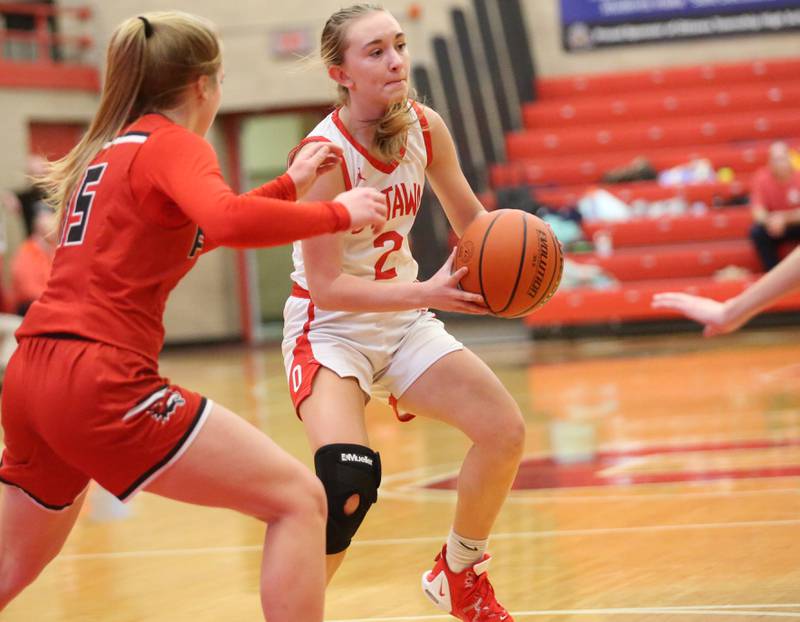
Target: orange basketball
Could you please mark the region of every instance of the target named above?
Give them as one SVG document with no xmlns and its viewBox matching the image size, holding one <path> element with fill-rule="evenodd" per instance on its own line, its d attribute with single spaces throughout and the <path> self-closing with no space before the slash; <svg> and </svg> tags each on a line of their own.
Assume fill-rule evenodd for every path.
<svg viewBox="0 0 800 622">
<path fill-rule="evenodd" d="M 493 315 L 509 318 L 525 316 L 543 305 L 557 289 L 561 279 L 563 267 L 563 256 L 561 246 L 550 227 L 540 218 L 520 210 L 500 209 L 480 216 L 471 223 L 459 241 L 453 270 L 466 265 L 470 272 L 459 282 L 463 290 L 481 294 Z"/>
</svg>

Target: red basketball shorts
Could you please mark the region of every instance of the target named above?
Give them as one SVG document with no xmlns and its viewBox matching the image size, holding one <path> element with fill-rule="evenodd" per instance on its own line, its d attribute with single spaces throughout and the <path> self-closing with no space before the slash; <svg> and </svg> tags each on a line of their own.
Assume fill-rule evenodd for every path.
<svg viewBox="0 0 800 622">
<path fill-rule="evenodd" d="M 0 466 L 0 481 L 18 487 L 43 507 L 56 510 L 69 506 L 93 479 L 124 502 L 180 457 L 197 435 L 212 407 L 211 402 L 195 393 L 173 385 L 159 374 L 152 362 L 142 355 L 102 343 L 68 338 L 35 337 L 22 339 L 6 370 L 2 394 L 2 421 L 5 445 Z"/>
</svg>

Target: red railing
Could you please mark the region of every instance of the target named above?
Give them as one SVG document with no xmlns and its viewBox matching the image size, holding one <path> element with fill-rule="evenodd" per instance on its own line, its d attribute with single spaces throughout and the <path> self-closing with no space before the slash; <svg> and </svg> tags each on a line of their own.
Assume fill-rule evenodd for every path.
<svg viewBox="0 0 800 622">
<path fill-rule="evenodd" d="M 0 1 L 0 87 L 76 89 L 95 91 L 99 90 L 99 74 L 96 66 L 85 62 L 86 52 L 93 47 L 93 39 L 88 34 L 62 34 L 62 30 L 72 33 L 76 28 L 66 29 L 67 21 L 88 22 L 93 17 L 90 8 L 85 6 L 63 7 L 48 3 L 17 3 Z"/>
</svg>

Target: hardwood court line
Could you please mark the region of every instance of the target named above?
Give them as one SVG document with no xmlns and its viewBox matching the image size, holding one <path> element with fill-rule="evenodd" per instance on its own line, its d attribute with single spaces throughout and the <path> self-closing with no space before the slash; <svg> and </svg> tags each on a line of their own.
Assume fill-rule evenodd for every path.
<svg viewBox="0 0 800 622">
<path fill-rule="evenodd" d="M 707 606 L 687 607 L 678 606 L 615 608 L 608 608 L 561 610 L 542 610 L 510 611 L 513 618 L 551 616 L 556 615 L 571 616 L 594 615 L 669 615 L 718 616 L 750 616 L 791 618 L 800 619 L 800 612 L 786 612 L 766 611 L 750 608 L 776 608 L 776 605 L 762 605 Z M 411 622 L 438 619 L 453 619 L 450 615 L 435 614 L 437 615 L 405 616 L 390 616 L 384 617 L 333 619 L 326 622 Z M 788 605 L 792 607 L 800 607 L 800 605 Z M 781 607 L 787 605 L 777 605 Z"/>
<path fill-rule="evenodd" d="M 640 458 L 647 459 L 673 450 L 700 451 L 712 452 L 718 450 L 718 446 L 725 446 L 731 443 L 738 444 L 752 442 L 764 442 L 765 438 L 743 439 L 733 439 L 728 436 L 703 437 L 699 442 L 688 444 L 684 441 L 659 442 L 656 450 L 652 443 L 639 443 L 635 446 L 621 448 L 619 444 L 613 443 L 600 444 L 592 448 L 595 454 L 618 453 L 628 461 Z M 413 486 L 425 487 L 440 480 L 457 476 L 462 462 L 447 462 L 438 464 L 430 464 L 390 474 L 384 476 L 382 482 L 386 484 L 404 480 L 412 480 L 408 483 L 399 485 L 398 489 Z M 554 454 L 550 451 L 539 450 L 524 453 L 522 461 L 534 461 L 552 458 Z M 746 446 L 725 448 L 726 453 L 759 449 L 783 449 L 783 446 L 752 447 Z M 800 437 L 784 439 L 789 447 L 800 447 Z M 651 449 L 653 453 L 625 455 L 625 450 L 630 450 Z M 800 415 L 800 411 L 793 409 L 790 414 Z M 726 415 L 726 420 L 730 418 Z M 698 447 L 700 445 L 708 447 Z"/>
<path fill-rule="evenodd" d="M 491 534 L 491 541 L 522 539 L 541 539 L 565 537 L 581 537 L 597 535 L 606 535 L 630 533 L 640 533 L 685 530 L 719 529 L 740 528 L 793 526 L 800 524 L 800 519 L 778 519 L 766 521 L 743 521 L 723 523 L 696 523 L 618 527 L 605 528 L 539 531 L 522 531 Z M 441 535 L 400 538 L 390 538 L 353 541 L 352 546 L 381 546 L 401 544 L 421 544 L 441 541 Z"/>
<path fill-rule="evenodd" d="M 650 500 L 685 498 L 749 497 L 771 494 L 800 495 L 800 487 L 784 488 L 766 488 L 758 490 L 723 490 L 705 491 L 683 490 L 679 492 L 667 493 L 649 492 L 654 488 L 674 486 L 674 483 L 649 483 L 637 485 L 637 493 L 628 495 L 620 494 L 608 495 L 604 494 L 590 495 L 548 495 L 536 494 L 543 491 L 554 492 L 558 489 L 542 489 L 542 491 L 524 490 L 511 491 L 506 501 L 507 504 L 531 505 L 555 503 L 574 503 L 624 501 L 646 502 Z M 416 484 L 406 484 L 393 489 L 381 489 L 380 494 L 381 498 L 408 501 L 453 503 L 454 490 L 432 489 L 418 489 Z M 798 480 L 796 476 L 781 477 L 769 478 L 772 482 L 782 479 Z M 575 491 L 596 490 L 590 487 L 576 487 L 569 489 Z M 754 481 L 758 478 L 739 478 L 737 482 Z M 437 477 L 434 481 L 438 481 L 443 478 Z M 708 485 L 715 485 L 710 480 Z"/>
<path fill-rule="evenodd" d="M 766 383 L 781 379 L 781 377 L 786 376 L 793 378 L 800 377 L 800 364 L 796 363 L 793 363 L 786 365 L 758 373 L 754 376 L 756 380 L 762 383 Z"/>
<path fill-rule="evenodd" d="M 742 609 L 800 609 L 800 603 L 761 603 L 755 604 L 750 603 L 739 605 L 667 605 L 663 607 L 657 607 L 657 609 Z M 800 616 L 800 611 L 793 612 Z"/>
<path fill-rule="evenodd" d="M 602 501 L 634 501 L 643 503 L 652 500 L 674 499 L 679 497 L 692 499 L 725 497 L 732 498 L 759 496 L 775 494 L 795 496 L 800 495 L 800 488 L 796 487 L 786 488 L 772 488 L 772 489 L 699 491 L 685 490 L 672 493 L 664 493 L 650 492 L 650 487 L 668 487 L 669 483 L 650 483 L 637 485 L 641 487 L 648 487 L 648 491 L 629 495 L 602 495 L 570 497 L 566 496 L 538 497 L 529 497 L 523 496 L 530 491 L 513 491 L 506 501 L 521 504 L 545 504 L 551 502 L 558 503 Z M 754 481 L 754 478 L 742 478 L 736 481 Z M 794 480 L 799 479 L 795 476 L 790 477 Z M 782 478 L 770 478 L 776 480 Z M 575 490 L 586 490 L 585 488 Z"/>
<path fill-rule="evenodd" d="M 639 501 L 680 497 L 703 498 L 756 496 L 766 494 L 780 494 L 799 495 L 800 491 L 796 486 L 785 488 L 767 488 L 756 490 L 685 490 L 678 493 L 665 493 L 649 492 L 654 488 L 674 486 L 673 482 L 643 484 L 637 485 L 638 493 L 627 495 L 623 494 L 607 495 L 581 495 L 536 494 L 546 490 L 552 493 L 557 489 L 529 490 L 512 490 L 507 498 L 506 503 L 527 505 L 556 502 L 564 503 L 633 500 Z M 383 476 L 380 494 L 382 498 L 387 499 L 448 503 L 453 502 L 454 490 L 425 488 L 429 485 L 445 479 L 457 477 L 461 463 L 446 463 L 439 465 L 429 465 Z M 772 483 L 782 480 L 798 480 L 797 476 L 787 475 L 767 479 Z M 548 456 L 548 453 L 535 452 L 525 455 L 524 459 L 534 459 Z M 573 487 L 570 491 L 598 490 L 596 487 Z M 736 482 L 762 481 L 757 478 L 738 478 Z M 715 485 L 716 481 L 708 481 L 709 486 Z M 397 481 L 403 482 L 392 487 Z M 647 490 L 646 494 L 642 494 L 641 490 Z"/>
<path fill-rule="evenodd" d="M 800 518 L 768 521 L 744 521 L 724 523 L 696 523 L 586 529 L 555 531 L 523 531 L 492 534 L 491 540 L 542 539 L 561 537 L 579 537 L 627 533 L 638 533 L 685 530 L 791 526 L 800 524 Z M 157 549 L 138 551 L 60 554 L 56 560 L 93 560 L 97 559 L 175 556 L 251 552 L 262 551 L 262 544 L 237 546 Z M 418 544 L 441 543 L 441 534 L 433 536 L 425 536 L 401 538 L 388 538 L 365 540 L 354 540 L 351 546 L 357 547 L 368 546 L 388 546 L 402 544 Z"/>
<path fill-rule="evenodd" d="M 511 615 L 517 618 L 528 618 L 546 616 L 553 616 L 598 615 L 602 616 L 621 615 L 684 615 L 689 614 L 695 616 L 755 616 L 773 618 L 800 618 L 800 612 L 764 611 L 762 610 L 784 607 L 800 607 L 800 604 L 788 605 L 715 605 L 648 607 L 614 607 L 594 609 L 543 609 L 524 611 L 510 611 Z M 366 618 L 338 618 L 327 622 L 415 622 L 423 620 L 452 620 L 451 615 L 428 615 L 426 616 L 401 616 Z"/>
<path fill-rule="evenodd" d="M 405 482 L 397 485 L 395 491 L 412 491 L 418 488 L 423 489 L 427 486 L 445 479 L 457 477 L 461 466 L 461 462 L 446 462 L 448 463 L 432 464 L 384 475 L 382 481 L 384 486 L 398 482 Z M 552 453 L 547 451 L 532 451 L 524 454 L 523 460 L 539 460 L 552 457 Z M 730 437 L 712 437 L 703 439 L 703 444 L 707 444 L 712 446 L 731 442 Z M 619 445 L 609 444 L 602 444 L 595 448 L 596 453 L 620 451 Z M 661 454 L 657 452 L 646 456 L 630 455 L 627 460 L 632 461 L 639 459 L 648 459 Z M 660 444 L 662 448 L 667 450 L 673 447 L 680 448 L 686 444 L 682 442 Z M 739 449 L 731 449 L 726 451 L 747 451 L 751 449 L 746 447 Z M 440 493 L 440 490 L 433 490 L 434 493 Z"/>
</svg>

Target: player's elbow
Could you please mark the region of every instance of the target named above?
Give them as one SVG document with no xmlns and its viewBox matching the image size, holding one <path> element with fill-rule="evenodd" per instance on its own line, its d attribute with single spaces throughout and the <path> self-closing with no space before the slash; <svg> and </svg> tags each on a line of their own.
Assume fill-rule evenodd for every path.
<svg viewBox="0 0 800 622">
<path fill-rule="evenodd" d="M 331 289 L 329 286 L 313 285 L 309 282 L 309 291 L 311 299 L 318 308 L 325 310 L 336 310 L 336 297 L 331 294 Z"/>
<path fill-rule="evenodd" d="M 220 246 L 238 247 L 242 245 L 242 232 L 241 227 L 237 227 L 235 223 L 228 219 L 223 218 L 219 218 L 200 223 L 198 224 L 203 233 L 206 238 L 213 240 L 215 245 Z"/>
<path fill-rule="evenodd" d="M 336 310 L 341 310 L 342 302 L 341 298 L 337 293 L 336 278 L 328 278 L 323 275 L 316 275 L 313 277 L 309 274 L 308 283 L 309 291 L 311 299 L 318 308 L 331 311 Z"/>
</svg>

